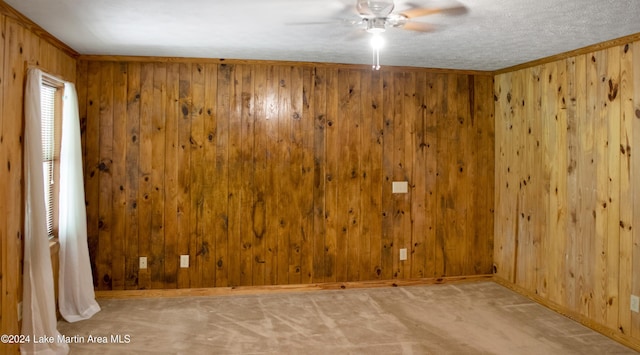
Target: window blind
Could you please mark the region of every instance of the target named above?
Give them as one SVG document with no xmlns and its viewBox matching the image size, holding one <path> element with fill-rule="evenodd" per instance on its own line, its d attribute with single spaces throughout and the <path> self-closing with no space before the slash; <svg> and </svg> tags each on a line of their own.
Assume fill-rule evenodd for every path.
<svg viewBox="0 0 640 355">
<path fill-rule="evenodd" d="M 47 227 L 47 232 L 49 237 L 53 236 L 54 218 L 54 212 L 53 208 L 54 200 L 54 192 L 55 146 L 55 96 L 57 88 L 47 85 L 41 85 L 41 116 L 42 152 L 45 199 Z"/>
</svg>

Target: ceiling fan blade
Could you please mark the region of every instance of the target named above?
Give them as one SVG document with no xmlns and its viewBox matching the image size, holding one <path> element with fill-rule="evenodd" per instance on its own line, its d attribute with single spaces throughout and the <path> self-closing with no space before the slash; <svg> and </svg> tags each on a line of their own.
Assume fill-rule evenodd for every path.
<svg viewBox="0 0 640 355">
<path fill-rule="evenodd" d="M 440 13 L 448 15 L 454 15 L 454 16 L 466 14 L 468 10 L 465 6 L 461 5 L 454 6 L 450 7 L 446 7 L 438 8 L 437 7 L 431 8 L 425 8 L 416 6 L 412 4 L 410 9 L 400 12 L 400 14 L 410 19 L 413 18 L 431 15 Z"/>
<path fill-rule="evenodd" d="M 337 19 L 322 21 L 295 22 L 285 22 L 284 25 L 289 26 L 303 26 L 312 25 L 310 26 L 317 25 L 342 25 L 349 26 L 358 25 L 362 22 L 359 18 L 357 19 Z"/>
<path fill-rule="evenodd" d="M 420 22 L 409 21 L 400 27 L 401 29 L 419 32 L 434 32 L 436 29 L 434 25 L 426 23 Z"/>
<path fill-rule="evenodd" d="M 400 12 L 399 14 L 406 17 L 407 18 L 413 18 L 425 16 L 435 14 L 441 12 L 441 9 L 435 8 L 413 8 Z"/>
</svg>

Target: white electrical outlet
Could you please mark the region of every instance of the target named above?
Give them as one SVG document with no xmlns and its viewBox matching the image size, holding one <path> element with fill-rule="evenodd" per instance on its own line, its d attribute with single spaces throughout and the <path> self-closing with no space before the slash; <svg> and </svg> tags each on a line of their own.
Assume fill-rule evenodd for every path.
<svg viewBox="0 0 640 355">
<path fill-rule="evenodd" d="M 18 304 L 17 314 L 18 312 L 18 321 L 20 321 L 22 320 L 23 312 L 23 304 L 24 303 L 20 302 Z"/>
<path fill-rule="evenodd" d="M 183 268 L 188 268 L 189 266 L 189 255 L 181 255 L 180 258 L 180 267 Z"/>
<path fill-rule="evenodd" d="M 407 250 L 406 248 L 402 248 L 401 250 L 400 248 L 400 256 L 399 256 L 401 261 L 406 260 L 407 260 Z"/>
<path fill-rule="evenodd" d="M 392 193 L 397 194 L 401 194 L 408 193 L 408 182 L 406 181 L 393 181 L 392 184 Z"/>
<path fill-rule="evenodd" d="M 640 312 L 640 297 L 635 295 L 631 295 L 630 302 L 630 307 L 631 311 L 638 313 Z"/>
<path fill-rule="evenodd" d="M 140 257 L 139 260 L 139 269 L 147 269 L 147 257 Z"/>
</svg>

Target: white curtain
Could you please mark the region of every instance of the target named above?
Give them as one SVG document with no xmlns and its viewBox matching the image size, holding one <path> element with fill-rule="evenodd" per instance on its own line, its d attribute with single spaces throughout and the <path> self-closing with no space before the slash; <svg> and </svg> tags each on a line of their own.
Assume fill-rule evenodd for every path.
<svg viewBox="0 0 640 355">
<path fill-rule="evenodd" d="M 59 285 L 59 308 L 62 315 L 69 323 L 90 318 L 101 309 L 95 299 L 88 248 L 84 189 L 79 118 L 77 96 L 74 85 L 70 83 L 65 83 L 63 103 L 63 113 L 62 136 L 60 159 L 59 222 L 60 262 Z"/>
<path fill-rule="evenodd" d="M 67 344 L 57 342 L 59 334 L 56 328 L 56 320 L 54 290 L 48 238 L 46 224 L 46 217 L 42 160 L 42 147 L 40 105 L 40 88 L 42 81 L 42 72 L 37 69 L 29 69 L 27 76 L 25 99 L 24 172 L 25 176 L 25 219 L 23 293 L 23 315 L 22 334 L 32 337 L 31 342 L 21 345 L 21 353 L 26 354 L 67 354 L 69 350 Z M 42 337 L 53 337 L 54 342 L 34 342 Z"/>
</svg>

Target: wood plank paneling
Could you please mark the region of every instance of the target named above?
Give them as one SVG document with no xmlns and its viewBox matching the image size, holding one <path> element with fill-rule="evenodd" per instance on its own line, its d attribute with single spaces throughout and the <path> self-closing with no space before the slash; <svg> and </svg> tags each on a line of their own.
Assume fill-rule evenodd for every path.
<svg viewBox="0 0 640 355">
<path fill-rule="evenodd" d="M 341 122 L 338 117 L 338 69 L 328 69 L 326 81 L 326 107 L 325 140 L 326 144 L 324 161 L 323 163 L 325 173 L 323 179 L 325 180 L 324 211 L 325 220 L 324 253 L 324 282 L 334 282 L 338 280 L 336 274 L 336 252 L 339 226 L 338 225 L 338 161 L 340 154 L 339 152 L 341 147 L 339 137 Z"/>
<path fill-rule="evenodd" d="M 429 94 L 425 97 L 425 135 L 426 153 L 425 180 L 426 206 L 425 225 L 426 229 L 423 231 L 425 240 L 425 251 L 424 270 L 425 277 L 436 277 L 436 243 L 437 213 L 432 212 L 437 210 L 437 148 L 438 128 L 436 106 L 439 101 L 437 96 L 433 94 L 435 85 L 435 75 L 427 74 L 426 90 Z M 490 101 L 491 109 L 493 113 L 493 102 Z M 493 122 L 490 129 L 493 131 Z M 492 235 L 492 232 L 486 235 Z"/>
<path fill-rule="evenodd" d="M 393 123 L 393 134 L 390 139 L 393 139 L 393 148 L 390 157 L 390 174 L 391 178 L 390 185 L 394 181 L 406 181 L 410 184 L 406 175 L 405 167 L 406 163 L 405 154 L 405 135 L 404 126 L 409 123 L 404 120 L 404 96 L 405 90 L 411 90 L 404 87 L 404 73 L 400 72 L 393 72 L 392 79 L 393 90 L 391 93 L 391 100 L 392 114 L 389 118 Z M 392 237 L 391 242 L 392 273 L 392 278 L 404 278 L 404 263 L 400 263 L 398 250 L 405 247 L 404 243 L 405 233 L 405 210 L 408 205 L 408 194 L 392 194 L 391 226 L 390 230 Z"/>
<path fill-rule="evenodd" d="M 279 219 L 273 215 L 277 208 L 278 200 L 278 190 L 276 187 L 279 172 L 277 163 L 279 159 L 278 152 L 273 145 L 278 139 L 278 89 L 279 81 L 277 68 L 269 65 L 266 69 L 266 105 L 265 122 L 266 126 L 264 132 L 265 137 L 266 173 L 266 188 L 264 197 L 266 201 L 266 209 L 265 222 L 266 226 L 265 235 L 265 285 L 272 285 L 277 284 L 277 240 Z"/>
<path fill-rule="evenodd" d="M 233 286 L 240 285 L 241 262 L 241 223 L 242 199 L 241 192 L 242 186 L 252 182 L 246 180 L 243 174 L 242 135 L 243 122 L 241 121 L 242 101 L 242 77 L 244 69 L 244 65 L 234 65 L 230 74 L 229 92 L 230 98 L 229 110 L 228 147 L 229 170 L 228 216 L 228 249 L 233 252 L 228 252 L 228 272 L 229 284 Z"/>
<path fill-rule="evenodd" d="M 13 285 L 8 285 L 5 276 L 9 270 L 7 264 L 9 254 L 8 249 L 7 224 L 6 210 L 10 207 L 4 202 L 0 207 L 0 270 L 3 274 L 0 278 L 0 327 L 9 331 L 17 331 L 18 327 L 17 319 L 15 324 L 11 324 L 11 320 L 4 320 L 8 317 L 4 316 L 14 306 L 6 297 L 11 293 L 17 292 Z M 0 59 L 0 133 L 4 133 L 5 112 L 4 109 L 4 97 L 6 89 L 6 76 L 4 64 L 6 60 L 5 56 L 1 54 Z M 6 17 L 0 14 L 0 46 L 5 52 L 5 42 L 6 32 L 5 21 Z M 0 164 L 8 160 L 4 139 L 0 140 Z M 8 190 L 3 187 L 0 190 L 0 201 L 6 201 Z M 7 181 L 8 175 L 6 169 L 0 169 L 0 181 Z M 2 345 L 4 351 L 9 351 L 8 346 Z M 13 347 L 12 351 L 17 353 L 17 347 Z M 12 272 L 17 272 L 17 270 L 12 270 Z"/>
<path fill-rule="evenodd" d="M 86 101 L 86 111 L 81 114 L 85 119 L 86 125 L 83 142 L 84 146 L 83 151 L 85 152 L 83 164 L 85 168 L 84 180 L 85 186 L 85 194 L 87 202 L 87 224 L 88 244 L 91 263 L 94 280 L 94 286 L 97 286 L 98 274 L 97 262 L 98 228 L 99 219 L 98 214 L 99 194 L 99 161 L 100 155 L 99 139 L 100 135 L 99 130 L 99 119 L 86 120 L 86 117 L 97 117 L 99 114 L 99 87 L 100 77 L 99 72 L 100 66 L 96 63 L 87 63 L 87 76 L 78 79 L 86 80 L 85 88 L 82 92 L 86 92 L 86 99 L 79 97 L 79 101 Z"/>
<path fill-rule="evenodd" d="M 372 71 L 359 69 L 247 63 L 225 64 L 186 62 L 156 63 L 90 61 L 79 64 L 88 68 L 82 83 L 88 102 L 98 95 L 101 110 L 86 106 L 87 127 L 100 127 L 98 140 L 85 136 L 87 165 L 109 162 L 109 171 L 100 171 L 98 183 L 87 182 L 89 206 L 99 205 L 100 219 L 91 233 L 99 233 L 92 252 L 99 270 L 97 280 L 103 289 L 135 288 L 133 273 L 138 273 L 138 288 L 172 288 L 382 280 L 491 273 L 492 258 L 493 102 L 491 78 L 412 71 Z M 114 222 L 134 218 L 138 215 L 137 234 L 115 232 Z M 409 194 L 391 194 L 393 180 L 409 182 Z M 147 255 L 149 270 L 138 270 L 127 260 Z M 191 255 L 190 269 L 178 268 L 179 255 Z M 399 260 L 399 248 L 408 248 L 408 261 Z M 135 211 L 125 205 L 136 198 L 140 200 Z M 138 144 L 131 139 L 136 131 L 139 136 Z"/>
<path fill-rule="evenodd" d="M 266 131 L 266 127 L 267 97 L 266 92 L 267 82 L 266 67 L 262 66 L 255 66 L 254 71 L 254 128 L 255 135 L 253 140 L 254 172 L 254 187 L 253 206 L 251 207 L 252 247 L 253 252 L 252 269 L 252 285 L 260 286 L 265 284 L 266 245 L 266 240 L 265 242 L 268 213 L 266 209 L 266 196 L 270 190 L 267 184 L 267 176 Z"/>
<path fill-rule="evenodd" d="M 609 137 L 609 125 L 607 105 L 608 99 L 606 95 L 608 91 L 607 80 L 607 61 L 606 50 L 595 52 L 592 58 L 593 68 L 596 80 L 596 94 L 594 114 L 595 118 L 595 159 L 597 168 L 596 173 L 596 193 L 597 205 L 596 211 L 595 248 L 596 255 L 595 262 L 594 298 L 595 308 L 595 318 L 597 322 L 606 324 L 607 316 L 607 278 L 608 241 L 609 237 L 608 232 L 609 212 L 611 208 L 609 190 Z"/>
<path fill-rule="evenodd" d="M 640 64 L 635 55 L 638 42 L 619 45 L 499 75 L 495 77 L 496 149 L 496 205 L 494 261 L 499 278 L 509 281 L 548 302 L 576 314 L 632 344 L 640 344 L 638 325 L 640 318 L 629 310 L 631 294 L 638 294 L 637 261 L 640 257 L 637 245 L 639 232 L 632 226 L 637 223 L 638 209 L 636 205 L 637 165 L 632 157 L 633 145 L 639 138 L 635 126 L 639 116 L 637 87 Z M 518 167 L 515 181 L 527 182 L 525 194 L 509 187 L 513 180 L 514 166 Z M 507 216 L 514 206 L 519 213 L 524 208 L 526 218 L 515 216 L 517 224 Z M 526 92 L 525 106 L 517 107 L 521 90 Z M 516 230 L 529 235 L 511 234 L 515 224 Z M 519 142 L 527 142 L 523 152 Z M 522 170 L 523 165 L 534 167 Z"/>
<path fill-rule="evenodd" d="M 113 175 L 114 123 L 113 111 L 114 99 L 114 69 L 115 63 L 108 63 L 100 67 L 99 73 L 100 77 L 99 81 L 100 85 L 98 97 L 99 143 L 98 176 L 99 185 L 97 206 L 98 210 L 98 232 L 97 241 L 100 252 L 96 256 L 96 263 L 98 278 L 98 290 L 112 289 L 114 258 L 113 221 Z"/>
<path fill-rule="evenodd" d="M 314 269 L 314 247 L 315 243 L 314 232 L 314 219 L 315 215 L 314 206 L 314 193 L 309 193 L 314 191 L 314 180 L 315 176 L 314 167 L 314 125 L 315 121 L 312 94 L 313 83 L 312 68 L 301 68 L 302 82 L 302 93 L 299 97 L 302 107 L 298 117 L 294 116 L 295 121 L 299 134 L 297 143 L 300 147 L 299 151 L 302 161 L 301 174 L 302 174 L 299 191 L 301 198 L 300 215 L 304 222 L 301 231 L 300 260 L 300 265 L 301 283 L 309 284 L 313 282 Z"/>
<path fill-rule="evenodd" d="M 341 78 L 345 78 L 344 87 L 341 86 L 341 103 L 342 111 L 340 116 L 344 118 L 341 122 L 341 158 L 339 162 L 339 184 L 340 188 L 339 195 L 341 233 L 339 239 L 337 252 L 339 256 L 339 266 L 338 279 L 350 281 L 355 281 L 359 279 L 359 255 L 361 251 L 360 239 L 360 178 L 361 174 L 359 157 L 361 116 L 360 109 L 361 92 L 360 71 L 350 70 L 342 73 Z"/>
<path fill-rule="evenodd" d="M 495 163 L 494 157 L 495 153 L 494 111 L 493 94 L 493 78 L 484 76 L 475 76 L 474 81 L 474 89 L 473 93 L 475 97 L 473 101 L 475 108 L 472 118 L 476 128 L 476 151 L 477 163 L 473 185 L 478 186 L 494 179 Z M 485 187 L 472 189 L 472 193 L 477 196 L 474 200 L 475 206 L 470 207 L 474 213 L 473 220 L 480 224 L 474 230 L 473 241 L 471 249 L 478 252 L 474 252 L 473 267 L 469 272 L 476 273 L 481 273 L 492 269 L 493 257 L 490 261 L 482 255 L 493 253 L 494 247 L 494 189 Z M 432 176 L 431 169 L 427 168 L 427 187 L 433 186 L 429 182 L 429 176 Z M 430 148 L 429 140 L 427 140 L 427 148 Z M 427 150 L 427 161 L 429 156 Z M 427 235 L 427 240 L 431 239 Z M 427 203 L 428 206 L 432 203 Z"/>
<path fill-rule="evenodd" d="M 240 132 L 241 146 L 242 178 L 245 183 L 241 184 L 240 191 L 241 204 L 240 223 L 240 245 L 241 249 L 240 260 L 240 285 L 251 285 L 253 277 L 253 229 L 251 223 L 242 223 L 252 219 L 252 212 L 255 201 L 254 200 L 253 191 L 255 191 L 255 162 L 254 157 L 255 129 L 254 98 L 252 94 L 254 91 L 254 83 L 253 68 L 250 66 L 243 66 L 242 77 L 240 124 L 241 124 Z"/>
<path fill-rule="evenodd" d="M 24 219 L 24 210 L 23 195 L 24 191 L 23 160 L 23 141 L 24 119 L 23 115 L 24 85 L 27 66 L 38 66 L 48 73 L 72 82 L 76 81 L 76 61 L 68 47 L 60 48 L 58 41 L 54 41 L 50 35 L 3 3 L 0 3 L 0 166 L 0 199 L 3 203 L 0 207 L 0 297 L 2 305 L 0 309 L 0 328 L 7 334 L 20 334 L 20 325 L 18 319 L 17 307 L 22 298 L 22 278 Z M 19 350 L 18 344 L 0 344 L 0 354 L 17 354 Z"/>
<path fill-rule="evenodd" d="M 213 197 L 214 202 L 213 211 L 215 238 L 216 272 L 215 277 L 215 286 L 229 286 L 228 271 L 229 258 L 228 247 L 228 215 L 227 202 L 229 191 L 228 181 L 229 177 L 228 159 L 229 127 L 229 114 L 230 90 L 232 69 L 229 65 L 221 65 L 218 72 L 216 110 L 216 122 L 215 131 L 217 135 L 216 140 L 216 152 L 214 188 Z"/>
<path fill-rule="evenodd" d="M 178 283 L 178 274 L 180 258 L 178 251 L 179 234 L 184 235 L 185 231 L 184 226 L 180 225 L 183 220 L 180 210 L 182 184 L 185 182 L 179 180 L 183 170 L 190 170 L 180 159 L 182 149 L 180 147 L 180 123 L 189 116 L 188 107 L 185 115 L 180 108 L 181 90 L 189 90 L 190 78 L 183 83 L 179 74 L 183 71 L 191 75 L 191 71 L 187 68 L 183 69 L 183 65 L 176 63 L 169 63 L 166 68 L 166 84 L 162 86 L 165 92 L 163 97 L 164 102 L 164 130 L 164 162 L 159 162 L 159 166 L 164 166 L 164 171 L 160 172 L 164 179 L 164 196 L 160 198 L 164 200 L 164 211 L 159 211 L 160 215 L 158 221 L 162 225 L 158 234 L 159 238 L 164 237 L 164 276 L 166 288 L 176 288 Z M 162 139 L 158 135 L 157 139 Z"/>
<path fill-rule="evenodd" d="M 10 329 L 18 335 L 19 331 L 16 308 L 22 294 L 21 283 L 22 265 L 22 247 L 24 212 L 24 204 L 22 200 L 22 186 L 20 181 L 22 177 L 22 165 L 23 103 L 24 72 L 25 54 L 23 48 L 23 44 L 25 40 L 25 30 L 19 23 L 7 17 L 3 29 L 4 46 L 3 77 L 3 117 L 1 130 L 2 144 L 2 182 L 4 211 L 2 218 L 2 230 L 1 234 L 3 242 L 2 249 L 2 318 L 3 332 L 10 333 Z M 9 345 L 1 344 L 9 350 Z M 15 353 L 18 347 L 13 347 Z"/>
<path fill-rule="evenodd" d="M 120 117 L 123 124 L 113 125 L 113 153 L 111 159 L 112 187 L 111 191 L 112 211 L 112 226 L 111 230 L 113 245 L 112 272 L 112 289 L 124 289 L 125 283 L 125 266 L 126 262 L 125 243 L 126 236 L 125 229 L 126 204 L 127 198 L 125 189 L 126 173 L 127 131 L 127 84 L 128 78 L 127 63 L 120 63 L 114 67 L 113 79 L 113 117 Z"/>
<path fill-rule="evenodd" d="M 294 225 L 293 217 L 295 205 L 292 199 L 292 175 L 291 166 L 297 164 L 292 158 L 291 123 L 292 109 L 291 105 L 293 96 L 292 87 L 291 66 L 279 66 L 275 69 L 278 89 L 277 103 L 278 113 L 276 119 L 277 135 L 272 150 L 275 154 L 274 161 L 276 169 L 274 177 L 277 194 L 275 209 L 277 225 L 275 243 L 276 247 L 277 268 L 275 284 L 288 284 L 290 278 L 297 278 L 290 273 L 291 263 L 295 257 L 291 253 L 290 242 Z"/>
<path fill-rule="evenodd" d="M 640 226 L 640 186 L 635 185 L 640 179 L 640 159 L 635 158 L 631 162 L 631 178 L 632 183 L 630 187 L 633 204 L 632 219 L 631 223 L 628 228 L 632 231 L 632 248 L 631 246 L 632 269 L 629 274 L 621 273 L 621 279 L 631 279 L 631 294 L 640 296 L 640 277 L 637 276 L 637 270 L 640 270 L 640 233 L 637 226 Z M 633 66 L 632 73 L 628 76 L 634 80 L 633 92 L 626 93 L 624 97 L 631 97 L 633 101 L 632 107 L 626 107 L 632 109 L 632 112 L 625 111 L 625 115 L 633 117 L 631 141 L 630 146 L 640 146 L 640 87 L 637 86 L 640 81 L 640 42 L 635 42 L 630 45 Z M 625 333 L 631 335 L 633 339 L 640 339 L 640 313 L 632 313 L 631 318 L 631 330 Z M 621 297 L 625 297 L 625 293 L 621 293 Z"/>
<path fill-rule="evenodd" d="M 197 67 L 197 63 L 180 64 L 176 70 L 177 75 L 173 81 L 175 84 L 169 86 L 169 92 L 173 93 L 170 97 L 171 108 L 167 112 L 167 118 L 171 114 L 177 117 L 176 165 L 170 165 L 166 159 L 165 167 L 177 167 L 178 172 L 175 196 L 176 201 L 175 210 L 166 210 L 167 214 L 175 214 L 177 230 L 174 241 L 174 251 L 173 256 L 167 252 L 168 257 L 165 269 L 175 275 L 175 282 L 179 288 L 187 288 L 190 284 L 190 269 L 193 269 L 195 258 L 190 255 L 191 237 L 192 237 L 190 223 L 191 205 L 190 201 L 192 172 L 191 167 L 192 147 L 195 143 L 192 137 L 192 120 L 194 114 L 192 104 L 193 93 L 192 76 L 193 67 Z M 190 268 L 183 268 L 180 264 L 181 255 L 188 255 Z M 164 220 L 167 227 L 169 220 Z M 168 72 L 168 82 L 170 77 Z"/>
<path fill-rule="evenodd" d="M 152 136 L 153 131 L 152 116 L 154 65 L 150 63 L 141 63 L 140 84 L 140 151 L 138 167 L 139 181 L 139 194 L 138 212 L 139 234 L 137 239 L 139 256 L 151 256 L 152 197 L 152 183 L 151 179 L 153 147 Z M 148 268 L 139 271 L 138 276 L 138 288 L 143 289 L 151 288 L 151 265 L 147 263 Z M 86 194 L 88 200 L 92 189 L 87 185 L 85 185 Z M 88 238 L 91 243 L 93 235 L 88 227 Z M 92 222 L 92 218 L 87 215 L 88 222 Z M 87 119 L 87 127 L 89 127 L 91 122 Z M 90 65 L 96 65 L 99 63 L 90 63 Z M 135 242 L 135 238 L 131 244 L 132 246 Z M 91 116 L 87 111 L 87 117 Z M 89 202 L 89 208 L 92 202 Z"/>
<path fill-rule="evenodd" d="M 620 74 L 620 83 L 619 87 L 621 119 L 620 126 L 620 190 L 619 195 L 620 201 L 619 248 L 620 252 L 618 286 L 620 295 L 632 295 L 632 278 L 623 276 L 633 274 L 632 260 L 633 242 L 633 191 L 632 158 L 631 153 L 633 149 L 633 124 L 635 113 L 633 99 L 634 84 L 633 79 L 633 52 L 631 44 L 627 44 L 621 47 Z M 618 318 L 619 327 L 626 334 L 632 334 L 631 320 L 633 314 L 628 311 L 630 307 L 630 297 L 619 297 Z"/>
<path fill-rule="evenodd" d="M 151 202 L 150 206 L 151 222 L 149 238 L 149 255 L 148 266 L 150 270 L 150 282 L 151 288 L 165 288 L 165 281 L 170 284 L 176 281 L 165 278 L 165 262 L 167 257 L 174 256 L 166 252 L 167 246 L 165 242 L 165 203 L 170 206 L 171 200 L 165 200 L 165 179 L 169 177 L 176 172 L 175 167 L 169 170 L 165 177 L 165 164 L 166 144 L 171 142 L 166 139 L 166 110 L 168 93 L 167 92 L 167 65 L 163 63 L 155 63 L 153 67 L 152 102 L 150 106 L 151 114 L 150 128 L 151 136 L 150 168 L 149 173 L 150 183 L 149 198 Z M 169 235 L 169 238 L 174 238 L 174 235 Z M 175 133 L 173 126 L 171 133 Z"/>
<path fill-rule="evenodd" d="M 216 127 L 217 112 L 215 103 L 217 98 L 217 66 L 208 64 L 205 67 L 204 110 L 205 114 L 204 123 L 204 133 L 205 133 L 203 165 L 201 168 L 204 176 L 202 194 L 203 218 L 202 223 L 204 227 L 202 244 L 198 249 L 196 265 L 200 266 L 197 278 L 200 279 L 201 287 L 213 287 L 216 283 L 215 276 L 216 278 L 215 227 L 216 220 L 213 210 L 214 202 L 211 198 L 205 199 L 204 196 L 213 196 L 214 188 L 214 179 L 209 178 L 215 174 L 216 164 L 216 146 L 217 142 Z"/>
<path fill-rule="evenodd" d="M 370 148 L 363 147 L 370 156 L 369 186 L 363 188 L 369 188 L 370 200 L 363 200 L 363 235 L 370 235 L 370 265 L 367 274 L 362 275 L 362 280 L 375 280 L 381 278 L 382 234 L 382 220 L 381 216 L 382 204 L 382 193 L 384 184 L 383 169 L 383 148 L 384 138 L 383 134 L 384 120 L 382 103 L 383 99 L 382 91 L 383 85 L 382 75 L 377 71 L 372 73 L 370 91 L 368 92 L 371 102 L 366 101 L 367 95 L 363 100 L 363 107 L 370 105 L 371 111 L 364 110 L 363 120 L 366 128 L 369 123 L 369 128 L 363 130 L 363 140 L 370 142 Z"/>
<path fill-rule="evenodd" d="M 394 138 L 396 142 L 394 157 L 394 181 L 407 181 L 409 187 L 409 191 L 413 191 L 414 183 L 411 178 L 413 167 L 413 147 L 415 143 L 413 139 L 413 128 L 415 117 L 414 111 L 417 107 L 414 102 L 415 94 L 415 75 L 404 73 L 397 73 L 394 77 L 396 91 L 395 110 L 394 116 L 395 134 Z M 394 231 L 396 251 L 394 253 L 394 263 L 398 263 L 394 267 L 394 277 L 401 278 L 406 278 L 410 277 L 412 259 L 408 258 L 404 261 L 400 261 L 399 254 L 399 249 L 407 249 L 408 254 L 411 250 L 410 246 L 411 240 L 411 213 L 412 193 L 395 194 Z"/>
<path fill-rule="evenodd" d="M 394 148 L 394 115 L 393 106 L 394 88 L 393 73 L 384 71 L 381 75 L 382 77 L 382 100 L 383 122 L 382 164 L 383 184 L 381 194 L 381 213 L 382 217 L 381 246 L 381 259 L 379 267 L 380 271 L 379 275 L 381 279 L 387 280 L 393 278 L 394 254 L 394 235 L 393 231 L 394 201 L 391 188 L 393 179 L 393 171 L 394 164 L 393 160 Z"/>
<path fill-rule="evenodd" d="M 565 268 L 574 273 L 567 280 L 565 299 L 564 302 L 572 308 L 576 308 L 577 302 L 577 277 L 576 273 L 579 251 L 578 218 L 579 212 L 579 190 L 577 169 L 578 165 L 580 146 L 578 131 L 579 127 L 578 122 L 578 99 L 580 87 L 577 84 L 576 76 L 579 69 L 579 62 L 574 58 L 570 58 L 565 61 L 566 67 L 566 89 L 565 102 L 566 106 L 567 142 L 566 156 L 567 162 L 567 177 L 566 181 L 567 187 L 567 218 L 566 225 L 567 242 L 566 246 L 568 257 Z"/>
<path fill-rule="evenodd" d="M 314 210 L 313 229 L 313 252 L 311 257 L 313 258 L 313 267 L 312 282 L 325 282 L 325 250 L 327 230 L 327 226 L 325 222 L 326 216 L 326 190 L 327 178 L 326 172 L 327 134 L 324 132 L 328 129 L 327 120 L 327 71 L 323 68 L 315 68 L 313 71 L 312 93 L 309 97 L 310 101 L 309 103 L 313 116 L 313 142 L 311 142 L 313 148 L 313 169 L 314 173 L 313 182 L 313 206 Z"/>
<path fill-rule="evenodd" d="M 126 198 L 125 233 L 124 235 L 125 251 L 125 279 L 124 283 L 125 289 L 133 289 L 137 288 L 139 261 L 138 263 L 139 247 L 138 239 L 139 231 L 139 211 L 138 207 L 140 199 L 139 173 L 140 157 L 140 109 L 141 89 L 140 85 L 141 71 L 141 65 L 138 63 L 129 63 L 127 66 L 127 112 L 125 137 L 126 147 L 126 172 L 125 184 Z"/>
<path fill-rule="evenodd" d="M 621 173 L 620 169 L 622 157 L 621 152 L 624 146 L 621 150 L 621 102 L 620 79 L 621 47 L 617 46 L 606 49 L 606 54 L 608 61 L 606 71 L 608 88 L 606 96 L 608 101 L 605 106 L 608 125 L 607 151 L 608 157 L 608 183 L 607 187 L 608 201 L 607 240 L 606 251 L 607 257 L 605 265 L 606 271 L 606 279 L 605 300 L 607 306 L 605 324 L 619 328 L 619 286 L 620 242 L 620 191 Z"/>
<path fill-rule="evenodd" d="M 5 64 L 5 77 L 7 81 L 4 100 L 4 109 L 8 114 L 3 124 L 2 138 L 5 142 L 7 151 L 6 169 L 8 176 L 6 182 L 8 191 L 5 202 L 8 206 L 14 206 L 7 209 L 7 250 L 20 251 L 16 257 L 7 257 L 7 270 L 22 270 L 23 260 L 24 217 L 23 184 L 23 150 L 24 128 L 23 119 L 24 115 L 22 90 L 26 79 L 25 64 L 29 57 L 28 47 L 24 45 L 28 43 L 33 35 L 18 23 L 7 18 L 6 25 L 7 29 L 6 48 L 5 54 L 8 58 Z M 21 290 L 23 285 L 20 273 L 10 273 L 6 275 L 8 288 L 14 285 L 17 290 Z M 23 297 L 17 294 L 8 294 L 6 301 L 12 304 Z M 14 308 L 10 312 L 2 313 L 11 320 L 15 320 L 17 316 Z M 15 117 L 18 119 L 12 119 L 8 117 Z"/>
<path fill-rule="evenodd" d="M 205 131 L 205 120 L 206 116 L 205 109 L 205 86 L 206 70 L 203 64 L 195 63 L 192 68 L 192 91 L 193 99 L 188 103 L 191 120 L 190 153 L 191 157 L 190 166 L 190 194 L 189 198 L 190 210 L 189 220 L 190 234 L 180 246 L 180 253 L 189 254 L 191 267 L 189 274 L 190 287 L 202 287 L 203 266 L 208 249 L 204 240 L 204 236 L 207 231 L 205 226 L 204 203 L 204 187 L 207 169 L 205 165 L 205 144 L 206 140 Z M 178 280 L 182 283 L 183 279 Z"/>
</svg>

